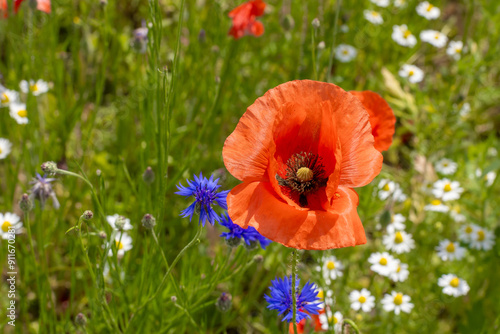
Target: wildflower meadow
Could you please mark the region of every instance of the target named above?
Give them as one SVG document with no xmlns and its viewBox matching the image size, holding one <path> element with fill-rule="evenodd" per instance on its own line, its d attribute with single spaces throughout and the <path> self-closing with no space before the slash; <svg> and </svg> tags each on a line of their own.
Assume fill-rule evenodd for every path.
<svg viewBox="0 0 500 334">
<path fill-rule="evenodd" d="M 0 332 L 5 333 L 382 333 L 500 333 L 500 62 L 500 2 L 491 0 L 320 0 L 316 1 L 238 0 L 0 0 Z"/>
</svg>

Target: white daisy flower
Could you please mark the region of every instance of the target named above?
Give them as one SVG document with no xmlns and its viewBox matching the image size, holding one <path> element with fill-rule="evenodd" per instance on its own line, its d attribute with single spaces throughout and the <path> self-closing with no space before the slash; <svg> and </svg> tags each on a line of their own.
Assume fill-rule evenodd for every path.
<svg viewBox="0 0 500 334">
<path fill-rule="evenodd" d="M 440 16 L 440 12 L 441 13 L 439 8 L 434 6 L 427 1 L 426 1 L 419 3 L 416 8 L 417 14 L 427 19 L 428 20 L 432 20 L 436 19 Z"/>
<path fill-rule="evenodd" d="M 440 180 L 439 180 L 434 183 L 432 192 L 435 197 L 440 199 L 444 201 L 454 200 L 459 199 L 461 194 L 464 190 L 460 187 L 460 183 L 457 181 L 451 181 L 445 178 Z"/>
<path fill-rule="evenodd" d="M 443 288 L 443 293 L 456 297 L 462 296 L 467 294 L 470 288 L 466 281 L 457 277 L 456 275 L 452 274 L 443 274 L 438 280 L 438 285 Z"/>
<path fill-rule="evenodd" d="M 387 225 L 386 229 L 388 233 L 393 233 L 396 231 L 400 231 L 405 229 L 406 227 L 404 223 L 407 219 L 401 214 L 396 214 L 391 216 L 391 223 Z"/>
<path fill-rule="evenodd" d="M 489 171 L 484 177 L 485 182 L 486 180 L 486 186 L 488 186 L 488 187 L 492 185 L 496 177 L 496 173 L 493 171 Z M 477 168 L 475 173 L 476 177 L 481 177 L 482 173 L 482 170 L 479 168 Z"/>
<path fill-rule="evenodd" d="M 451 160 L 446 158 L 443 158 L 436 163 L 435 168 L 438 173 L 445 175 L 453 175 L 457 170 L 458 164 Z"/>
<path fill-rule="evenodd" d="M 323 331 L 327 331 L 329 328 L 329 324 L 333 324 L 335 333 L 342 333 L 342 328 L 343 316 L 338 310 L 332 317 L 332 314 L 330 310 L 326 310 L 326 312 L 324 313 L 320 313 L 319 316 L 319 320 Z"/>
<path fill-rule="evenodd" d="M 48 92 L 49 88 L 49 87 L 48 83 L 40 79 L 36 81 L 32 80 L 27 81 L 23 79 L 20 83 L 20 88 L 22 92 L 27 94 L 30 91 L 33 96 L 38 96 L 47 92 Z"/>
<path fill-rule="evenodd" d="M 475 236 L 474 234 L 479 227 L 476 225 L 471 223 L 467 223 L 460 228 L 458 237 L 460 238 L 458 239 L 464 242 L 467 243 L 473 242 L 472 241 Z"/>
<path fill-rule="evenodd" d="M 393 198 L 398 202 L 404 202 L 407 198 L 406 193 L 405 195 L 399 186 L 398 184 L 396 188 L 394 191 Z"/>
<path fill-rule="evenodd" d="M 379 182 L 378 186 L 379 190 L 378 195 L 381 200 L 386 200 L 395 190 L 397 186 L 398 185 L 394 182 L 387 179 L 383 179 Z"/>
<path fill-rule="evenodd" d="M 0 91 L 0 106 L 5 107 L 10 105 L 10 103 L 15 102 L 17 102 L 19 99 L 19 93 L 15 91 L 6 89 L 2 91 Z"/>
<path fill-rule="evenodd" d="M 110 247 L 109 251 L 108 256 L 113 256 L 113 249 L 115 249 L 118 257 L 123 257 L 126 251 L 128 251 L 133 248 L 132 247 L 132 238 L 125 232 L 120 232 L 122 233 L 117 233 L 115 236 L 115 244 Z"/>
<path fill-rule="evenodd" d="M 119 215 L 117 214 L 112 215 L 114 216 L 107 216 L 106 219 L 109 224 L 114 230 L 118 230 L 117 226 L 116 228 L 116 223 L 119 218 L 120 218 L 123 220 L 124 224 L 122 230 L 126 231 L 127 230 L 131 230 L 133 227 L 130 222 L 130 219 L 127 218 Z"/>
<path fill-rule="evenodd" d="M 385 295 L 381 302 L 383 306 L 384 310 L 389 312 L 393 310 L 396 315 L 399 315 L 401 311 L 406 313 L 410 313 L 410 312 L 414 306 L 411 302 L 411 297 L 398 292 L 393 291 L 391 294 L 385 294 Z"/>
<path fill-rule="evenodd" d="M 370 312 L 373 308 L 375 305 L 375 297 L 371 295 L 370 291 L 366 290 L 368 289 L 363 288 L 361 291 L 355 290 L 350 293 L 349 298 L 351 302 L 351 308 L 356 311 L 360 310 L 360 309 L 364 312 Z"/>
<path fill-rule="evenodd" d="M 368 261 L 371 265 L 370 269 L 375 272 L 383 276 L 389 276 L 391 273 L 396 271 L 398 264 L 396 260 L 393 256 L 386 252 L 378 253 L 372 253 L 368 259 Z"/>
<path fill-rule="evenodd" d="M 364 10 L 364 15 L 365 19 L 372 23 L 376 25 L 379 25 L 383 23 L 383 19 L 380 13 L 376 11 L 368 10 Z"/>
<path fill-rule="evenodd" d="M 406 7 L 406 0 L 395 0 L 394 2 L 394 6 L 397 8 L 401 8 Z"/>
<path fill-rule="evenodd" d="M 322 272 L 325 283 L 329 285 L 331 282 L 331 280 L 334 280 L 343 275 L 342 271 L 344 268 L 343 264 L 339 261 L 337 259 L 335 256 L 331 256 L 323 258 L 322 263 L 323 263 L 321 267 L 315 267 L 318 271 Z"/>
<path fill-rule="evenodd" d="M 415 243 L 413 239 L 411 234 L 409 234 L 404 231 L 397 231 L 388 234 L 383 237 L 383 244 L 389 251 L 393 251 L 398 254 L 405 253 L 409 252 L 411 249 L 415 248 Z"/>
<path fill-rule="evenodd" d="M 408 81 L 412 83 L 418 83 L 422 81 L 424 77 L 424 73 L 421 69 L 416 66 L 407 64 L 404 64 L 399 71 L 399 75 L 404 78 L 408 78 Z"/>
<path fill-rule="evenodd" d="M 460 59 L 462 52 L 464 49 L 463 42 L 461 41 L 450 41 L 447 48 L 446 53 L 452 57 L 456 60 Z"/>
<path fill-rule="evenodd" d="M 421 40 L 430 44 L 438 48 L 441 48 L 445 46 L 448 40 L 448 37 L 442 33 L 438 31 L 434 30 L 423 30 L 420 34 L 420 36 Z"/>
<path fill-rule="evenodd" d="M 408 264 L 404 263 L 402 263 L 399 259 L 395 259 L 398 265 L 396 271 L 395 271 L 389 275 L 389 277 L 392 281 L 397 282 L 401 282 L 405 281 L 408 277 L 409 275 Z"/>
<path fill-rule="evenodd" d="M 488 251 L 486 250 L 490 250 L 494 246 L 495 242 L 494 238 L 495 238 L 494 234 L 490 231 L 478 226 L 474 232 L 471 239 L 470 247 L 474 249 L 483 250 Z"/>
<path fill-rule="evenodd" d="M 0 159 L 4 159 L 10 154 L 12 146 L 11 142 L 7 139 L 3 138 L 0 138 Z"/>
<path fill-rule="evenodd" d="M 466 217 L 462 214 L 460 213 L 460 209 L 457 205 L 456 207 L 452 208 L 450 212 L 450 216 L 452 217 L 454 221 L 459 223 L 462 222 L 466 221 Z"/>
<path fill-rule="evenodd" d="M 462 105 L 462 106 L 459 112 L 459 115 L 464 118 L 468 116 L 470 114 L 471 108 L 470 103 L 466 102 Z"/>
<path fill-rule="evenodd" d="M 447 239 L 441 241 L 438 246 L 437 245 L 436 249 L 438 253 L 437 255 L 444 261 L 453 260 L 461 260 L 465 255 L 465 248 L 461 247 L 458 242 L 452 242 Z"/>
<path fill-rule="evenodd" d="M 325 306 L 332 306 L 333 304 L 333 291 L 331 290 L 327 290 L 325 294 L 325 292 L 323 289 L 317 288 L 318 292 L 317 296 L 320 300 L 319 308 L 324 309 L 328 308 Z"/>
<path fill-rule="evenodd" d="M 19 216 L 13 213 L 8 212 L 4 214 L 0 213 L 0 234 L 3 240 L 4 239 L 9 239 L 11 235 L 12 237 L 12 231 L 10 234 L 9 231 L 13 229 L 15 234 L 19 234 L 23 225 Z"/>
<path fill-rule="evenodd" d="M 441 212 L 447 212 L 449 211 L 449 207 L 443 204 L 442 203 L 439 199 L 433 199 L 429 205 L 424 206 L 424 210 L 428 211 Z"/>
<path fill-rule="evenodd" d="M 10 104 L 10 116 L 15 119 L 18 124 L 27 124 L 28 122 L 28 113 L 26 109 L 26 104 L 22 103 L 14 102 Z"/>
<path fill-rule="evenodd" d="M 370 0 L 371 2 L 380 7 L 388 7 L 390 3 L 390 0 Z"/>
<path fill-rule="evenodd" d="M 352 61 L 357 55 L 357 51 L 353 46 L 345 44 L 339 44 L 335 49 L 335 55 L 337 60 L 344 63 Z"/>
<path fill-rule="evenodd" d="M 394 24 L 393 28 L 392 39 L 397 43 L 402 46 L 408 47 L 412 47 L 416 45 L 417 41 L 416 37 L 415 37 L 407 27 L 408 26 L 404 24 L 399 26 Z"/>
</svg>

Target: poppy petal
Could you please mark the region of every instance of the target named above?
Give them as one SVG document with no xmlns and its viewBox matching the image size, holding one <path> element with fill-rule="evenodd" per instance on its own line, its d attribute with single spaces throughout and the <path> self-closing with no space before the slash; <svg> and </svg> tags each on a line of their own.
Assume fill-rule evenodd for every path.
<svg viewBox="0 0 500 334">
<path fill-rule="evenodd" d="M 369 119 L 372 129 L 372 134 L 374 137 L 375 142 L 374 146 L 380 152 L 388 150 L 392 143 L 392 138 L 395 132 L 395 127 L 396 119 L 392 110 L 388 103 L 377 93 L 370 91 L 350 91 L 350 93 L 358 98 L 362 103 L 369 115 Z"/>
<path fill-rule="evenodd" d="M 37 9 L 44 12 L 49 13 L 51 12 L 51 4 L 50 0 L 37 0 Z"/>
<path fill-rule="evenodd" d="M 351 189 L 340 186 L 337 190 L 337 195 L 332 202 L 332 208 L 328 211 L 318 210 L 300 211 L 282 201 L 276 196 L 269 182 L 246 182 L 235 187 L 228 195 L 229 214 L 234 223 L 244 228 L 251 226 L 255 227 L 262 235 L 274 241 L 281 243 L 286 246 L 298 249 L 313 249 L 320 250 L 353 246 L 367 243 L 363 227 L 357 213 L 358 195 Z"/>
</svg>

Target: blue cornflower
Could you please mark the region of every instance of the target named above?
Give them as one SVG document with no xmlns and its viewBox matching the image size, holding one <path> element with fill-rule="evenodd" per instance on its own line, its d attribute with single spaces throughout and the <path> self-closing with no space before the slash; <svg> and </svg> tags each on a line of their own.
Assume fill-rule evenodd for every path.
<svg viewBox="0 0 500 334">
<path fill-rule="evenodd" d="M 229 191 L 225 191 L 217 192 L 217 190 L 220 186 L 218 183 L 219 179 L 213 179 L 213 175 L 208 179 L 201 174 L 198 176 L 194 175 L 194 181 L 186 180 L 189 186 L 185 187 L 180 184 L 176 187 L 180 190 L 174 194 L 176 194 L 187 197 L 194 196 L 196 200 L 190 206 L 181 212 L 182 217 L 189 217 L 191 222 L 194 212 L 199 213 L 199 221 L 204 226 L 207 220 L 213 225 L 215 221 L 220 221 L 219 215 L 213 210 L 212 205 L 216 204 L 225 210 L 227 209 L 227 205 L 226 198 Z"/>
<path fill-rule="evenodd" d="M 265 299 L 269 304 L 266 308 L 278 310 L 280 316 L 284 314 L 282 321 L 286 321 L 291 322 L 293 318 L 292 276 L 286 276 L 284 279 L 278 278 L 271 282 L 270 290 L 271 290 L 270 296 L 265 295 Z M 297 301 L 296 305 L 297 309 L 296 316 L 296 323 L 300 322 L 303 318 L 310 318 L 310 314 L 318 314 L 318 310 L 320 310 L 320 300 L 318 296 L 318 292 L 314 283 L 307 282 L 300 293 L 298 288 L 295 289 L 297 295 L 296 299 Z M 296 286 L 299 286 L 300 281 L 297 277 L 296 282 Z"/>
<path fill-rule="evenodd" d="M 230 232 L 223 232 L 220 237 L 225 237 L 227 241 L 238 241 L 243 239 L 249 248 L 254 248 L 258 241 L 264 250 L 272 241 L 262 236 L 255 228 L 251 226 L 245 229 L 234 223 L 226 212 L 226 215 L 221 215 L 221 219 L 220 224 L 227 228 Z M 236 243 L 230 243 L 236 245 L 240 242 Z"/>
<path fill-rule="evenodd" d="M 52 188 L 51 182 L 55 181 L 55 178 L 47 178 L 36 173 L 36 178 L 33 178 L 30 183 L 32 187 L 30 191 L 30 198 L 33 200 L 38 200 L 42 208 L 44 208 L 45 202 L 50 198 L 52 199 L 53 207 L 57 210 L 60 206 L 60 205 L 56 196 L 55 192 Z"/>
</svg>

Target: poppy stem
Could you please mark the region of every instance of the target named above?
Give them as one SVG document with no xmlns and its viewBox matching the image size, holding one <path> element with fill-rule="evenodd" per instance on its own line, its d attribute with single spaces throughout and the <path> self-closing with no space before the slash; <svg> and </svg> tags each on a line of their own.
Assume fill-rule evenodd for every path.
<svg viewBox="0 0 500 334">
<path fill-rule="evenodd" d="M 293 310 L 293 314 L 292 318 L 293 324 L 294 334 L 298 334 L 297 327 L 296 317 L 297 313 L 297 298 L 296 277 L 296 272 L 297 256 L 296 258 L 297 251 L 296 250 L 292 252 L 292 290 Z"/>
</svg>

